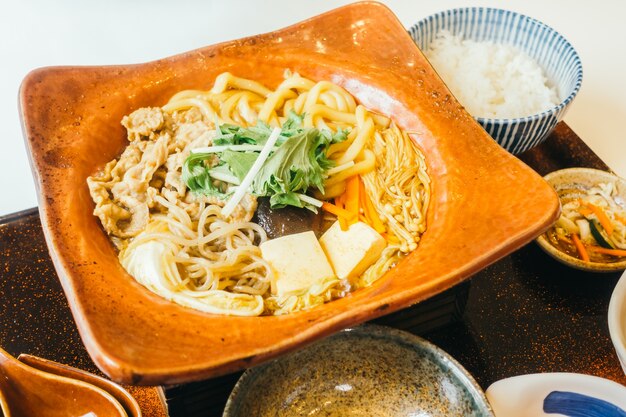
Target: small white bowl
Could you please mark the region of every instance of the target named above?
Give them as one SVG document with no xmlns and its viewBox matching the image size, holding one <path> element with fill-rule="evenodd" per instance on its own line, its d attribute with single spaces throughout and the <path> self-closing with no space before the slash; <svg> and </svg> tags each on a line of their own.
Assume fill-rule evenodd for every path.
<svg viewBox="0 0 626 417">
<path fill-rule="evenodd" d="M 551 417 L 556 415 L 587 416 L 622 416 L 626 411 L 626 387 L 613 381 L 595 376 L 573 373 L 543 373 L 524 375 L 503 379 L 492 384 L 485 392 L 496 417 Z"/>
<path fill-rule="evenodd" d="M 626 271 L 621 277 L 616 286 L 612 294 L 609 306 L 608 315 L 608 323 L 611 339 L 625 374 L 626 374 Z"/>
</svg>

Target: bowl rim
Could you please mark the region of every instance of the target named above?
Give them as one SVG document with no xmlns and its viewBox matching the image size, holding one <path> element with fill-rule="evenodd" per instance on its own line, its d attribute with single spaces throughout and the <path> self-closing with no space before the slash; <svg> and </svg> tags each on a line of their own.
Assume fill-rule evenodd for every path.
<svg viewBox="0 0 626 417">
<path fill-rule="evenodd" d="M 366 323 L 355 327 L 350 327 L 321 340 L 315 343 L 328 343 L 331 339 L 342 335 L 381 336 L 391 340 L 397 344 L 408 344 L 411 349 L 420 348 L 433 353 L 442 359 L 442 363 L 447 364 L 454 375 L 461 379 L 465 387 L 474 399 L 483 402 L 477 405 L 494 417 L 493 411 L 484 391 L 470 373 L 453 357 L 441 348 L 429 341 L 408 331 L 382 325 L 370 323 Z M 235 417 L 232 409 L 236 406 L 238 398 L 242 398 L 241 390 L 268 368 L 281 361 L 287 360 L 293 355 L 303 350 L 298 350 L 274 360 L 246 370 L 240 377 L 230 393 L 225 406 L 222 417 Z"/>
<path fill-rule="evenodd" d="M 614 272 L 618 272 L 626 269 L 626 259 L 622 261 L 611 263 L 591 262 L 587 262 L 567 254 L 557 249 L 545 238 L 545 234 L 541 234 L 536 239 L 537 244 L 547 253 L 557 260 L 569 266 L 582 270 L 592 272 L 603 272 L 607 273 Z M 612 177 L 626 186 L 626 180 L 611 172 L 593 168 L 579 167 L 567 168 L 554 171 L 542 177 L 552 186 L 551 179 L 557 176 L 570 173 L 585 173 L 597 177 Z"/>
<path fill-rule="evenodd" d="M 502 13 L 508 13 L 513 16 L 518 16 L 532 22 L 540 28 L 544 28 L 564 42 L 565 49 L 570 48 L 573 52 L 574 59 L 572 63 L 575 69 L 576 73 L 575 85 L 566 98 L 561 100 L 560 103 L 541 112 L 532 114 L 527 116 L 511 118 L 497 118 L 479 117 L 473 116 L 479 123 L 484 124 L 488 123 L 495 125 L 530 123 L 535 121 L 544 119 L 552 115 L 557 114 L 567 107 L 573 100 L 580 90 L 583 78 L 583 68 L 581 59 L 577 51 L 569 41 L 557 30 L 537 19 L 515 11 L 491 7 L 471 6 L 448 9 L 429 15 L 412 25 L 409 30 L 410 32 L 424 25 L 436 17 L 443 16 L 449 13 L 457 15 L 461 15 L 470 11 L 484 11 Z"/>
<path fill-rule="evenodd" d="M 620 315 L 626 306 L 626 270 L 621 276 L 616 285 L 613 291 L 610 299 L 607 317 L 609 332 L 611 340 L 619 360 L 623 368 L 625 375 L 626 373 L 626 330 L 624 326 L 626 323 L 622 323 L 620 327 L 620 320 L 625 321 L 626 317 Z"/>
</svg>

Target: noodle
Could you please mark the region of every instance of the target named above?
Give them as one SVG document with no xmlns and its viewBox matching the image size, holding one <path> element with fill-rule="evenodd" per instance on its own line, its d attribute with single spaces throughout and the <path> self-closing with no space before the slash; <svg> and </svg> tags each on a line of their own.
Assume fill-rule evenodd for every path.
<svg viewBox="0 0 626 417">
<path fill-rule="evenodd" d="M 229 73 L 219 75 L 210 91 L 188 90 L 177 93 L 161 108 L 142 108 L 125 117 L 121 123 L 127 128 L 130 143 L 118 160 L 110 161 L 100 173 L 88 178 L 88 185 L 96 206 L 94 212 L 119 250 L 120 263 L 137 281 L 155 293 L 173 302 L 209 313 L 248 316 L 287 313 L 309 308 L 342 296 L 348 292 L 371 284 L 409 252 L 415 249 L 424 230 L 430 191 L 424 158 L 408 136 L 383 116 L 371 113 L 342 88 L 328 81 L 314 82 L 286 70 L 284 81 L 273 91 L 255 81 L 237 77 Z M 260 122 L 276 127 L 284 126 L 292 112 L 302 116 L 302 127 L 345 133 L 346 140 L 329 145 L 326 155 L 334 165 L 325 175 L 314 195 L 321 200 L 337 199 L 345 193 L 347 181 L 359 175 L 373 208 L 369 214 L 378 216 L 387 244 L 380 257 L 359 277 L 348 282 L 335 277 L 316 284 L 304 291 L 279 296 L 272 293 L 274 273 L 258 246 L 269 239 L 261 226 L 251 221 L 257 207 L 256 197 L 248 192 L 228 217 L 221 214 L 226 200 L 218 195 L 192 193 L 183 180 L 183 165 L 192 152 L 201 149 L 217 152 L 222 147 L 212 146 L 218 125 L 227 124 L 248 127 Z M 212 177 L 213 184 L 227 196 L 233 193 L 237 177 L 223 172 Z M 308 196 L 298 194 L 306 201 L 318 201 Z"/>
</svg>

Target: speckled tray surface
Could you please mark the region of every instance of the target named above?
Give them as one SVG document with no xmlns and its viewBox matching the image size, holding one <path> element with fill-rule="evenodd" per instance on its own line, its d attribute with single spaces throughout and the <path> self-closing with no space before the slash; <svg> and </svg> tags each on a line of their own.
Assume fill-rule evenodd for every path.
<svg viewBox="0 0 626 417">
<path fill-rule="evenodd" d="M 0 345 L 8 352 L 16 357 L 21 353 L 27 353 L 79 368 L 104 377 L 90 359 L 82 343 L 63 292 L 47 250 L 37 208 L 0 217 Z M 144 387 L 124 386 L 137 401 L 142 411 L 144 417 L 167 417 L 167 412 L 158 387 Z"/>
<path fill-rule="evenodd" d="M 610 341 L 606 318 L 611 293 L 619 277 L 619 273 L 598 275 L 565 267 L 543 253 L 535 243 L 531 243 L 478 273 L 472 278 L 464 314 L 457 323 L 442 327 L 436 323 L 449 323 L 463 306 L 467 287 L 455 291 L 452 303 L 444 296 L 430 304 L 429 309 L 417 310 L 420 305 L 385 318 L 382 323 L 419 333 L 449 353 L 469 371 L 483 388 L 502 378 L 534 372 L 576 372 L 600 376 L 625 384 L 626 380 Z M 98 372 L 83 347 L 47 251 L 36 208 L 0 218 L 0 343 L 10 354 L 29 353 L 94 372 Z M 607 170 L 606 165 L 562 122 L 545 143 L 520 157 L 541 175 L 561 168 L 583 166 Z M 235 374 L 215 379 L 165 389 L 171 417 L 221 416 L 223 405 L 239 375 Z M 165 416 L 154 388 L 130 387 L 130 391 L 141 404 L 145 416 Z M 449 317 L 436 307 L 438 303 L 450 306 Z M 416 322 L 415 310 L 429 319 Z"/>
</svg>

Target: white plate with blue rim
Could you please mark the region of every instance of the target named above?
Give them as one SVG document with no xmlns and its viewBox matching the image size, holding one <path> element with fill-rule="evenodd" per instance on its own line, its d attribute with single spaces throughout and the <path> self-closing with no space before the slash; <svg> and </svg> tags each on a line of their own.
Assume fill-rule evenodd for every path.
<svg viewBox="0 0 626 417">
<path fill-rule="evenodd" d="M 572 373 L 543 373 L 523 375 L 504 379 L 492 384 L 486 391 L 486 395 L 496 417 L 549 417 L 556 416 L 579 417 L 626 417 L 626 387 L 615 382 L 603 378 L 587 375 Z"/>
</svg>

